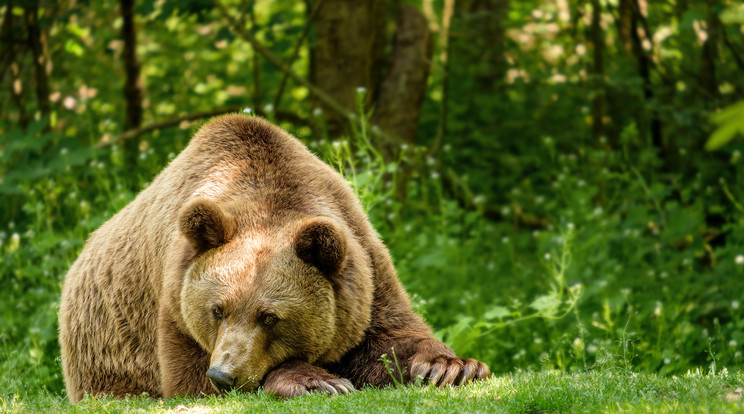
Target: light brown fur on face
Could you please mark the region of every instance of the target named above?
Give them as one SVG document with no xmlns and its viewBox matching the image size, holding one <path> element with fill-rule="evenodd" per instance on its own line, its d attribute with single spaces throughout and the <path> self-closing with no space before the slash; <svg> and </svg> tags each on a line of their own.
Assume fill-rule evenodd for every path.
<svg viewBox="0 0 744 414">
<path fill-rule="evenodd" d="M 413 311 L 393 267 L 388 251 L 377 237 L 354 194 L 342 177 L 310 153 L 300 142 L 264 120 L 230 114 L 213 120 L 200 129 L 186 149 L 133 201 L 93 233 L 65 279 L 59 317 L 63 368 L 69 400 L 77 403 L 85 394 L 124 396 L 148 392 L 150 396 L 199 395 L 234 388 L 248 391 L 262 385 L 267 391 L 286 397 L 313 392 L 344 393 L 365 384 L 386 385 L 392 380 L 378 358 L 394 349 L 408 381 L 419 375 L 439 385 L 457 384 L 489 375 L 487 367 L 478 361 L 461 359 L 431 335 L 431 331 Z"/>
</svg>

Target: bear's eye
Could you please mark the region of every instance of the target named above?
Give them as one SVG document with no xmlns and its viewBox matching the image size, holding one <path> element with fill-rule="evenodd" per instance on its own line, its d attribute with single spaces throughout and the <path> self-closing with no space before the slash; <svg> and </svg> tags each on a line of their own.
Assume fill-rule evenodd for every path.
<svg viewBox="0 0 744 414">
<path fill-rule="evenodd" d="M 278 320 L 277 316 L 273 314 L 266 314 L 262 316 L 262 324 L 268 327 L 275 325 Z"/>
<path fill-rule="evenodd" d="M 212 309 L 214 317 L 218 320 L 222 320 L 224 319 L 224 315 L 222 307 L 218 305 L 215 305 Z"/>
</svg>

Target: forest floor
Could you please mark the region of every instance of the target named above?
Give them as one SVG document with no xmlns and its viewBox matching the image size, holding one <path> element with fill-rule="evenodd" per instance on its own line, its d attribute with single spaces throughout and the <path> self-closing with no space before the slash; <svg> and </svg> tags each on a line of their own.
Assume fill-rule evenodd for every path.
<svg viewBox="0 0 744 414">
<path fill-rule="evenodd" d="M 382 412 L 387 413 L 410 412 L 443 413 L 462 412 L 527 413 L 550 412 L 592 413 L 597 412 L 646 412 L 661 413 L 674 412 L 725 413 L 744 412 L 744 373 L 725 373 L 711 374 L 691 373 L 680 376 L 661 377 L 656 375 L 613 371 L 596 371 L 572 374 L 549 371 L 536 372 L 522 372 L 492 377 L 485 381 L 457 388 L 440 389 L 429 386 L 423 387 L 412 386 L 380 389 L 367 389 L 345 396 L 314 395 L 286 400 L 282 400 L 260 391 L 256 393 L 233 393 L 219 397 L 154 399 L 143 396 L 120 400 L 105 398 L 87 398 L 73 407 L 64 397 L 47 393 L 20 395 L 5 395 L 0 398 L 0 411 L 5 412 L 72 412 L 102 412 L 109 413 L 132 412 L 175 413 L 263 412 L 277 413 L 292 412 Z"/>
</svg>

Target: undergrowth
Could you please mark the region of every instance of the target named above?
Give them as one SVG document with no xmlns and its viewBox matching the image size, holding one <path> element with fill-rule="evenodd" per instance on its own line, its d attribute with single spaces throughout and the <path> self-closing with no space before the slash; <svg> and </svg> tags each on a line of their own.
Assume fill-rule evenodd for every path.
<svg viewBox="0 0 744 414">
<path fill-rule="evenodd" d="M 738 163 L 714 182 L 704 170 L 693 177 L 654 173 L 659 154 L 647 151 L 629 159 L 636 137 L 631 127 L 626 134 L 626 146 L 615 150 L 604 146 L 563 149 L 547 138 L 542 142 L 542 168 L 529 179 L 515 179 L 513 188 L 501 195 L 500 220 L 486 218 L 495 201 L 478 194 L 466 199 L 473 183 L 461 176 L 453 192 L 448 147 L 435 159 L 424 147 L 406 146 L 392 148 L 393 157 L 382 157 L 374 132 L 362 127 L 345 140 L 304 139 L 312 151 L 343 173 L 356 190 L 371 220 L 391 250 L 401 278 L 418 310 L 434 328 L 437 335 L 462 356 L 481 359 L 498 375 L 518 369 L 540 369 L 570 373 L 587 370 L 680 374 L 700 368 L 705 372 L 738 371 L 743 365 L 744 321 L 740 307 L 744 283 L 744 223 L 738 210 L 743 190 L 727 183 L 744 178 Z M 55 324 L 63 275 L 81 249 L 88 234 L 125 205 L 186 145 L 193 130 L 168 131 L 142 141 L 135 168 L 126 162 L 118 146 L 101 149 L 75 139 L 45 129 L 46 121 L 41 119 L 24 133 L 17 129 L 2 134 L 2 178 L 0 190 L 7 201 L 0 208 L 6 219 L 0 234 L 0 387 L 7 395 L 64 394 Z M 723 224 L 714 229 L 705 221 L 713 211 Z M 526 211 L 543 221 L 528 221 Z"/>
</svg>

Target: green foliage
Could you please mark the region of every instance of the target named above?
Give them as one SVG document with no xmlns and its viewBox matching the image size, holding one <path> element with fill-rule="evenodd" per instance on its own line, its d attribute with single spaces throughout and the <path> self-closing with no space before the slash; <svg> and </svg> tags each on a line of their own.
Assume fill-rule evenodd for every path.
<svg viewBox="0 0 744 414">
<path fill-rule="evenodd" d="M 404 378 L 404 371 L 401 366 L 396 356 L 394 348 L 392 348 L 392 361 L 386 354 L 382 354 L 378 361 L 382 361 L 388 374 L 391 378 L 395 387 L 400 387 L 405 385 Z M 416 382 L 420 383 L 422 379 L 419 375 Z"/>
<path fill-rule="evenodd" d="M 720 15 L 720 19 L 725 23 L 729 24 L 740 23 L 744 23 L 744 6 L 740 4 L 736 5 L 732 5 L 722 11 Z"/>
<path fill-rule="evenodd" d="M 719 126 L 713 133 L 706 144 L 706 149 L 713 150 L 720 148 L 726 144 L 738 135 L 744 135 L 744 100 L 726 108 L 712 117 L 712 121 Z"/>
<path fill-rule="evenodd" d="M 536 318 L 547 320 L 559 320 L 565 317 L 574 309 L 581 295 L 581 283 L 570 287 L 565 286 L 565 275 L 570 259 L 570 244 L 574 235 L 571 225 L 561 237 L 561 252 L 557 255 L 553 256 L 549 253 L 545 255 L 547 272 L 551 281 L 548 292 L 538 296 L 526 307 L 533 309 L 531 313 L 525 313 L 524 306 L 517 302 L 512 304 L 513 309 L 498 305 L 492 305 L 484 312 L 481 320 L 476 322 L 472 317 L 462 315 L 457 323 L 437 332 L 437 336 L 451 347 L 464 354 L 468 353 L 480 337 L 493 334 L 497 331 L 511 325 Z"/>
</svg>

